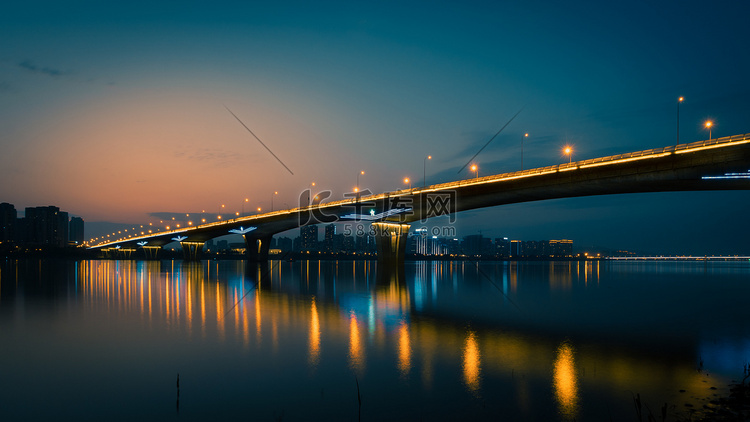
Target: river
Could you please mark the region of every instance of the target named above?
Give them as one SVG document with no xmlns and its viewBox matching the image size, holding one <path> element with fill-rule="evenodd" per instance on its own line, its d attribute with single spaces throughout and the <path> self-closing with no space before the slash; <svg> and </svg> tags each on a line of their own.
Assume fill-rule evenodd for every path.
<svg viewBox="0 0 750 422">
<path fill-rule="evenodd" d="M 750 322 L 747 304 L 750 297 L 750 262 L 407 262 L 401 270 L 378 269 L 376 261 L 273 261 L 260 266 L 239 261 L 109 261 L 19 260 L 0 263 L 0 417 L 4 420 L 223 420 L 344 421 L 417 420 L 638 421 L 635 397 L 639 397 L 644 421 L 650 411 L 659 421 L 664 404 L 670 419 L 701 410 L 711 397 L 726 393 L 729 381 L 742 377 L 743 365 L 750 361 Z"/>
</svg>

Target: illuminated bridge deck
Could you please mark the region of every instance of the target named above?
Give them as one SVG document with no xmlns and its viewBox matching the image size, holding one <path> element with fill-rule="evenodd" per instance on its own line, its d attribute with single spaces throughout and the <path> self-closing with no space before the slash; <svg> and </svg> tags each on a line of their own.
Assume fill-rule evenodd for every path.
<svg viewBox="0 0 750 422">
<path fill-rule="evenodd" d="M 204 242 L 213 238 L 233 233 L 258 237 L 268 236 L 308 224 L 358 220 L 369 222 L 411 223 L 435 216 L 428 207 L 430 195 L 449 194 L 451 201 L 447 214 L 479 208 L 541 200 L 595 195 L 648 192 L 750 189 L 750 133 L 692 143 L 621 154 L 520 171 L 487 176 L 328 202 L 170 230 L 129 236 L 96 244 L 92 248 L 159 246 L 175 241 Z"/>
</svg>

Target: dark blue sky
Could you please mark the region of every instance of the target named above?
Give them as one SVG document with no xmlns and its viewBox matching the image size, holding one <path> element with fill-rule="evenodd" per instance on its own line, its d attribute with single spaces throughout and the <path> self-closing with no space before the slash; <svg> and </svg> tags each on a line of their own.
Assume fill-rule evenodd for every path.
<svg viewBox="0 0 750 422">
<path fill-rule="evenodd" d="M 427 168 L 428 182 L 453 180 L 459 168 L 521 107 L 525 109 L 477 159 L 481 175 L 519 169 L 521 134 L 530 133 L 524 152 L 524 167 L 561 163 L 561 146 L 571 142 L 577 160 L 674 144 L 678 96 L 686 97 L 681 107 L 681 141 L 706 139 L 703 121 L 715 120 L 714 137 L 750 132 L 750 40 L 746 32 L 748 2 L 488 2 L 484 3 L 380 2 L 376 4 L 287 2 L 279 5 L 261 1 L 230 4 L 186 3 L 109 5 L 93 2 L 16 4 L 3 6 L 0 28 L 0 199 L 22 207 L 53 204 L 88 220 L 138 224 L 153 221 L 152 212 L 218 212 L 269 207 L 274 190 L 276 204 L 293 206 L 300 192 L 312 183 L 339 196 L 353 188 L 359 170 L 367 172 L 359 184 L 376 192 L 400 188 L 404 177 L 420 180 L 424 155 L 434 155 Z M 747 253 L 749 192 L 693 192 L 595 197 L 522 204 L 459 215 L 459 234 L 482 233 L 524 239 L 572 238 L 577 244 L 673 253 Z M 229 107 L 295 172 L 292 176 L 225 111 Z"/>
</svg>

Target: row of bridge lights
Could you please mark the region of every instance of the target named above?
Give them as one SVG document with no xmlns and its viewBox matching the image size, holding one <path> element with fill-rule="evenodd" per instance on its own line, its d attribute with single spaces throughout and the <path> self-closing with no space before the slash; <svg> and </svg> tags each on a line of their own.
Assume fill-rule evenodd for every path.
<svg viewBox="0 0 750 422">
<path fill-rule="evenodd" d="M 572 161 L 573 147 L 568 144 L 563 147 L 562 152 L 564 156 L 568 156 L 570 164 Z M 679 144 L 679 106 L 684 101 L 684 97 L 678 97 L 677 106 L 677 144 Z M 521 170 L 524 170 L 523 156 L 524 142 L 529 137 L 529 133 L 525 133 L 521 138 Z M 706 120 L 703 125 L 709 132 L 709 140 L 712 140 L 712 129 L 715 123 L 711 120 Z M 433 156 L 429 155 L 424 158 L 423 165 L 423 186 L 426 186 L 426 164 L 427 160 L 431 160 Z M 469 169 L 478 180 L 479 167 L 476 163 L 472 163 Z M 411 190 L 412 182 L 409 177 L 405 177 L 402 182 L 406 185 L 409 185 L 409 190 Z M 358 192 L 358 188 L 359 182 L 355 188 L 355 192 Z M 364 174 L 363 170 L 360 174 Z"/>
<path fill-rule="evenodd" d="M 572 163 L 573 146 L 569 145 L 565 145 L 562 150 L 563 155 L 567 155 L 569 159 L 569 163 Z M 677 103 L 677 144 L 679 144 L 679 106 L 684 101 L 684 97 L 679 97 Z M 529 133 L 525 133 L 521 138 L 521 170 L 524 170 L 523 157 L 524 141 L 529 137 Z M 709 132 L 709 140 L 712 140 L 712 129 L 715 123 L 711 120 L 706 120 L 703 125 Z M 476 178 L 478 178 L 478 164 L 472 164 L 470 168 L 471 172 L 473 172 Z M 409 178 L 405 178 L 403 183 L 411 185 Z M 431 159 L 431 156 L 426 157 Z"/>
<path fill-rule="evenodd" d="M 160 228 L 143 230 L 138 234 L 136 227 L 132 227 L 132 231 L 129 235 L 127 229 L 111 233 L 101 237 L 92 238 L 89 243 L 93 243 L 99 241 L 119 241 L 134 237 L 141 235 L 153 234 L 155 229 L 157 233 L 161 231 Z M 432 159 L 432 155 L 426 155 L 423 161 L 423 186 L 426 186 L 426 165 L 427 161 Z M 355 193 L 360 192 L 360 176 L 365 176 L 365 171 L 361 170 L 357 173 L 356 180 L 356 184 L 354 188 Z M 236 217 L 245 216 L 245 205 L 249 202 L 249 198 L 245 198 L 242 204 L 242 212 L 235 212 Z M 221 208 L 216 218 L 216 221 L 221 221 L 226 209 L 226 204 L 221 204 Z M 175 223 L 174 226 L 168 224 L 163 227 L 167 231 L 181 228 L 180 223 Z M 478 166 L 472 163 L 471 170 L 475 174 L 478 179 Z M 271 197 L 271 212 L 274 208 L 273 202 L 274 197 L 278 195 L 278 191 L 274 191 Z M 404 177 L 404 183 L 409 185 L 410 191 L 412 187 L 412 182 L 410 178 Z M 208 221 L 203 216 L 207 211 L 202 210 L 201 224 L 204 224 Z M 311 191 L 316 186 L 316 182 L 311 182 L 309 186 Z M 193 226 L 192 220 L 187 220 L 187 226 Z M 257 213 L 262 212 L 262 207 L 257 207 Z M 153 223 L 149 223 L 148 226 L 153 228 Z M 312 197 L 308 200 L 312 204 Z M 186 217 L 190 217 L 189 213 L 186 213 Z M 163 219 L 158 222 L 164 224 Z M 139 228 L 145 228 L 142 224 Z M 116 238 L 118 234 L 123 236 Z M 174 216 L 171 221 L 175 221 Z"/>
<path fill-rule="evenodd" d="M 115 241 L 114 237 L 121 233 L 123 236 L 116 240 L 122 240 L 139 235 L 135 227 L 132 227 L 132 234 L 125 235 L 129 230 L 114 232 L 101 237 L 92 238 L 89 243 L 93 243 L 97 241 Z M 684 97 L 679 97 L 677 103 L 677 144 L 680 140 L 679 135 L 680 104 L 684 101 Z M 569 159 L 569 163 L 572 163 L 573 146 L 569 145 L 565 145 L 562 150 L 563 155 L 567 155 Z M 427 161 L 432 159 L 432 155 L 426 155 L 423 161 L 423 187 L 426 187 L 426 165 Z M 365 176 L 365 170 L 360 170 L 356 176 L 356 184 L 354 188 L 355 193 L 360 192 L 360 176 Z M 524 141 L 530 136 L 525 132 L 521 139 L 521 171 L 524 167 L 523 156 Z M 479 165 L 473 162 L 469 168 L 475 178 L 479 178 Z M 714 125 L 714 121 L 708 120 L 703 125 L 709 132 L 709 140 L 712 139 L 712 129 Z M 235 212 L 235 217 L 240 217 L 245 215 L 245 205 L 249 202 L 249 198 L 245 198 L 242 204 L 242 212 Z M 225 204 L 221 204 L 221 209 L 215 220 L 221 221 L 226 208 Z M 270 207 L 271 213 L 275 207 L 273 206 L 274 197 L 278 195 L 278 191 L 274 191 L 271 196 Z M 412 188 L 412 179 L 405 177 L 402 182 L 409 187 L 410 191 Z M 154 229 L 148 229 L 140 231 L 140 235 L 152 234 Z M 316 185 L 314 181 L 309 185 L 311 193 Z M 166 225 L 164 229 L 168 231 L 172 229 L 172 225 Z M 200 223 L 207 223 L 206 218 L 202 217 Z M 257 213 L 262 213 L 262 207 L 257 207 Z M 174 228 L 181 228 L 180 223 L 175 223 Z M 192 226 L 193 222 L 188 219 L 188 226 Z M 308 198 L 311 205 L 313 203 L 312 198 Z M 153 228 L 153 223 L 149 223 L 148 226 Z M 160 224 L 164 224 L 164 220 L 160 220 Z M 202 216 L 206 211 L 202 210 Z M 143 224 L 139 228 L 144 229 Z M 156 229 L 158 233 L 162 229 Z M 190 214 L 185 214 L 188 218 Z M 174 216 L 171 221 L 175 221 Z"/>
<path fill-rule="evenodd" d="M 139 225 L 142 231 L 138 232 L 137 226 L 129 229 L 120 230 L 103 236 L 90 239 L 86 244 L 92 244 L 98 242 L 120 241 L 135 237 L 147 235 L 163 231 L 159 226 L 154 226 L 154 223 L 147 223 L 150 228 L 145 228 L 144 225 Z M 174 216 L 171 220 L 167 220 L 166 225 L 164 220 L 160 220 L 159 223 L 163 228 L 166 231 L 182 228 L 182 224 L 177 222 Z M 249 202 L 249 198 L 245 198 L 242 204 L 242 213 L 236 211 L 234 216 L 239 217 L 245 215 L 244 210 L 244 205 Z M 222 203 L 220 212 L 217 214 L 216 221 L 221 221 L 226 207 L 226 205 Z M 184 214 L 188 219 L 186 227 L 192 227 L 195 223 L 190 219 L 190 213 Z M 208 222 L 204 216 L 207 211 L 202 209 L 200 223 L 203 224 Z M 258 207 L 256 212 L 260 213 L 262 208 Z M 273 196 L 278 195 L 278 191 L 274 191 Z M 271 209 L 273 209 L 273 198 L 272 196 Z M 314 182 L 311 186 L 315 186 Z M 120 238 L 116 236 L 121 235 Z"/>
</svg>

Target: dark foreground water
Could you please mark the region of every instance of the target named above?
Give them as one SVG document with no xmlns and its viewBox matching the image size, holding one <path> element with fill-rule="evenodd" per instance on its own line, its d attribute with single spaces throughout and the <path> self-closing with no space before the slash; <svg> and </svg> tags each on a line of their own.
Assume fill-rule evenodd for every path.
<svg viewBox="0 0 750 422">
<path fill-rule="evenodd" d="M 637 421 L 633 395 L 640 394 L 645 420 L 649 410 L 660 419 L 661 407 L 667 402 L 669 418 L 701 408 L 712 395 L 722 393 L 750 359 L 750 264 L 745 262 L 691 263 L 451 262 L 407 263 L 402 273 L 379 270 L 374 262 L 272 262 L 259 268 L 241 262 L 11 261 L 0 264 L 0 420 L 246 420 L 250 421 L 517 420 Z"/>
</svg>

